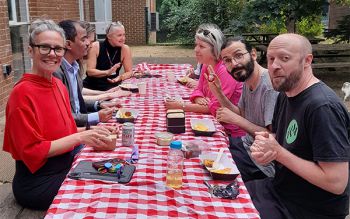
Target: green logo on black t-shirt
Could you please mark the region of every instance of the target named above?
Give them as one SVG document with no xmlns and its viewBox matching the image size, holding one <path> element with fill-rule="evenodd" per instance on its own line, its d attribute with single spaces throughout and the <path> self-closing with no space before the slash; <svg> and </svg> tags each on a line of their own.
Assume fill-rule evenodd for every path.
<svg viewBox="0 0 350 219">
<path fill-rule="evenodd" d="M 290 144 L 294 142 L 296 140 L 298 132 L 298 125 L 295 119 L 293 119 L 289 124 L 287 129 L 286 136 L 286 140 L 288 144 Z"/>
</svg>

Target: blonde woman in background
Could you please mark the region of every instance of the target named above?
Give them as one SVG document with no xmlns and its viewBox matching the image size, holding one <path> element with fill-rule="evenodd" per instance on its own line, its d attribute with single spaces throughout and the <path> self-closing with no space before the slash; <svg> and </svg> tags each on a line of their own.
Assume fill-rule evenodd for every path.
<svg viewBox="0 0 350 219">
<path fill-rule="evenodd" d="M 110 89 L 105 91 L 89 89 L 87 88 L 83 88 L 82 93 L 84 100 L 97 100 L 102 101 L 131 95 L 131 92 L 122 90 L 118 87 L 114 87 Z M 96 41 L 96 30 L 94 25 L 86 21 L 80 21 L 80 23 L 85 29 L 86 30 L 89 41 L 90 41 L 89 50 L 91 50 L 92 46 Z M 83 80 L 86 76 L 87 66 L 87 56 L 83 56 L 85 57 L 81 60 L 79 60 L 81 71 L 80 70 L 81 77 Z"/>
<path fill-rule="evenodd" d="M 131 77 L 132 75 L 132 60 L 131 51 L 128 45 L 125 44 L 125 29 L 121 22 L 113 22 L 107 27 L 106 32 L 106 39 L 102 42 L 94 42 L 88 54 L 87 65 L 87 76 L 84 80 L 84 87 L 95 90 L 100 90 L 105 91 L 110 89 L 118 85 L 122 81 Z M 124 69 L 124 73 L 120 74 L 121 67 L 125 68 Z"/>
</svg>

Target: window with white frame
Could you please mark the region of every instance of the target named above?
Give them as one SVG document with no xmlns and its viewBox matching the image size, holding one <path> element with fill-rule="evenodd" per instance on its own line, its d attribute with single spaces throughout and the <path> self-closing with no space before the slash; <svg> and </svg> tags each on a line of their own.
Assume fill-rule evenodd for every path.
<svg viewBox="0 0 350 219">
<path fill-rule="evenodd" d="M 94 0 L 94 4 L 95 20 L 94 25 L 95 23 L 97 37 L 98 39 L 104 36 L 105 34 L 106 28 L 108 24 L 112 22 L 112 7 L 111 0 Z"/>
<path fill-rule="evenodd" d="M 85 15 L 84 10 L 84 6 L 85 8 L 84 1 L 83 0 L 79 0 L 79 8 L 80 20 L 85 20 L 84 13 Z"/>
<path fill-rule="evenodd" d="M 8 6 L 9 21 L 10 25 L 14 25 L 27 24 L 29 21 L 29 15 L 28 4 L 28 0 L 7 0 Z"/>
<path fill-rule="evenodd" d="M 112 9 L 111 0 L 96 0 L 94 1 L 95 15 L 95 21 L 98 22 L 111 22 L 112 20 Z"/>
</svg>

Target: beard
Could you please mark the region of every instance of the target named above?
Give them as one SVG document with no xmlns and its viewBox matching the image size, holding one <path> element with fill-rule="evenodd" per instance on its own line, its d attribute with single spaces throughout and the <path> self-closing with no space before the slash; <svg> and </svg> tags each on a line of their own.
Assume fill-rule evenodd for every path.
<svg viewBox="0 0 350 219">
<path fill-rule="evenodd" d="M 274 79 L 273 78 L 272 83 L 274 90 L 281 92 L 287 92 L 293 89 L 298 83 L 299 82 L 303 72 L 303 66 L 304 65 L 300 64 L 300 68 L 290 73 L 290 75 L 282 78 Z"/>
<path fill-rule="evenodd" d="M 249 79 L 252 74 L 254 70 L 254 63 L 251 56 L 250 55 L 250 60 L 245 64 L 244 65 L 242 64 L 237 65 L 236 67 L 231 70 L 230 75 L 236 80 L 240 82 L 244 82 L 248 79 Z"/>
</svg>

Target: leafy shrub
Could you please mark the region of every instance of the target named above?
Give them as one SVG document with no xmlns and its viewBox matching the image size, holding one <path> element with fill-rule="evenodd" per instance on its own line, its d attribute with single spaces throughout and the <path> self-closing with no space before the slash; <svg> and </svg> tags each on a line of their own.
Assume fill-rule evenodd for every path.
<svg viewBox="0 0 350 219">
<path fill-rule="evenodd" d="M 301 21 L 300 21 L 296 23 L 297 31 L 298 33 L 310 38 L 310 37 L 314 37 L 321 36 L 323 32 L 324 27 L 321 21 L 321 17 L 319 16 L 315 16 L 317 17 L 312 17 L 302 18 Z"/>
<path fill-rule="evenodd" d="M 273 20 L 270 22 L 261 24 L 259 28 L 259 32 L 266 33 L 286 33 L 287 31 L 287 30 L 283 21 L 279 20 L 275 19 L 277 20 Z"/>
</svg>

